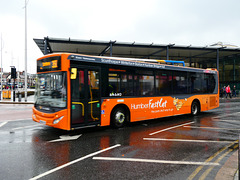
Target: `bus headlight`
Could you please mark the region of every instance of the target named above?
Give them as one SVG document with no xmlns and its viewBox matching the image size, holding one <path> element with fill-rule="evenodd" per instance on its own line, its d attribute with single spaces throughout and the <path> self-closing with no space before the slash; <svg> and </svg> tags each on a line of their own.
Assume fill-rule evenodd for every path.
<svg viewBox="0 0 240 180">
<path fill-rule="evenodd" d="M 54 124 L 55 124 L 59 123 L 64 116 L 62 116 L 59 118 L 54 120 L 53 123 Z"/>
</svg>

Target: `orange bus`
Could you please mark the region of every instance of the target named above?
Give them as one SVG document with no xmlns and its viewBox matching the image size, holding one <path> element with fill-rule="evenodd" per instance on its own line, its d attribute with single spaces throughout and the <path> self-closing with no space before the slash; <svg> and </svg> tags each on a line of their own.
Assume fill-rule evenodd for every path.
<svg viewBox="0 0 240 180">
<path fill-rule="evenodd" d="M 159 63 L 164 61 L 155 60 L 120 58 L 63 53 L 46 55 L 37 60 L 37 77 L 35 95 L 35 101 L 32 117 L 34 121 L 56 128 L 67 130 L 72 130 L 78 128 L 94 126 L 105 126 L 112 125 L 118 128 L 123 126 L 128 122 L 133 122 L 152 119 L 169 116 L 184 114 L 191 114 L 196 115 L 200 112 L 219 107 L 218 72 L 216 69 L 202 69 L 171 65 Z"/>
</svg>

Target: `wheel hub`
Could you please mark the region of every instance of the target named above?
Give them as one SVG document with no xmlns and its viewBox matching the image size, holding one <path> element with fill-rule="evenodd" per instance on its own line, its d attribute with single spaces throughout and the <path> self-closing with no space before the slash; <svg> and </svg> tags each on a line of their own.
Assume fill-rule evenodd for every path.
<svg viewBox="0 0 240 180">
<path fill-rule="evenodd" d="M 121 112 L 117 112 L 116 115 L 116 119 L 119 123 L 123 123 L 125 119 L 125 115 Z"/>
<path fill-rule="evenodd" d="M 192 108 L 193 114 L 196 114 L 197 112 L 197 106 L 195 105 L 194 104 Z"/>
</svg>

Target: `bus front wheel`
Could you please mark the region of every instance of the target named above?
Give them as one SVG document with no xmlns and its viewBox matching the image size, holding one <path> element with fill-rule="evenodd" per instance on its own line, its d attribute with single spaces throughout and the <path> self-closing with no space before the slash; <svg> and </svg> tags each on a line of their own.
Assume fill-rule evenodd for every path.
<svg viewBox="0 0 240 180">
<path fill-rule="evenodd" d="M 200 107 L 198 102 L 197 101 L 193 101 L 192 105 L 191 106 L 191 113 L 193 116 L 198 115 L 200 111 Z"/>
<path fill-rule="evenodd" d="M 125 110 L 121 107 L 114 109 L 112 113 L 111 120 L 111 124 L 116 128 L 118 128 L 123 127 L 127 120 L 128 116 L 128 115 Z"/>
</svg>

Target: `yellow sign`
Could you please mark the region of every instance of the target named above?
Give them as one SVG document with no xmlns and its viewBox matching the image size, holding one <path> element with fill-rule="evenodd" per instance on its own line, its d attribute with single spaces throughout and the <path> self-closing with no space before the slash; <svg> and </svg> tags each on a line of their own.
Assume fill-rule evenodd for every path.
<svg viewBox="0 0 240 180">
<path fill-rule="evenodd" d="M 42 62 L 42 66 L 44 67 L 49 66 L 52 64 L 49 62 Z"/>
<path fill-rule="evenodd" d="M 77 75 L 77 68 L 71 68 L 71 75 L 70 79 L 76 79 Z"/>
<path fill-rule="evenodd" d="M 44 59 L 38 60 L 37 65 L 37 72 L 41 72 L 52 71 L 61 70 L 61 56 L 55 56 L 53 57 L 49 57 Z"/>
<path fill-rule="evenodd" d="M 59 66 L 57 64 L 58 60 L 52 60 L 52 68 L 57 68 Z"/>
<path fill-rule="evenodd" d="M 52 68 L 58 68 L 58 60 L 53 60 L 50 62 L 42 62 L 42 66 L 44 67 L 49 66 L 51 66 L 52 63 Z"/>
</svg>

